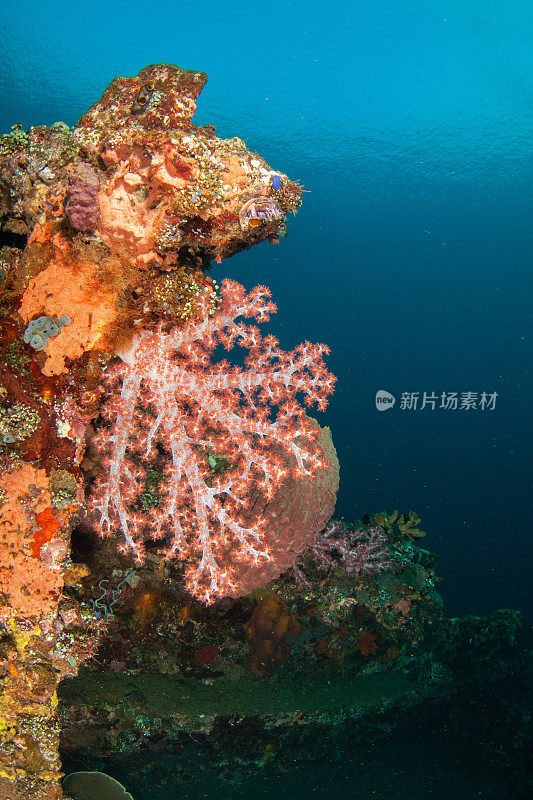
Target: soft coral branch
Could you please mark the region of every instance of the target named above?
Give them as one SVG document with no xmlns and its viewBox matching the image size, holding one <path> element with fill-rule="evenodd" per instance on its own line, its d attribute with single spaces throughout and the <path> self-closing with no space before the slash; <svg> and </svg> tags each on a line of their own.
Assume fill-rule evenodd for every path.
<svg viewBox="0 0 533 800">
<path fill-rule="evenodd" d="M 167 332 L 142 333 L 121 356 L 123 364 L 110 370 L 106 380 L 110 396 L 103 409 L 110 426 L 102 428 L 95 441 L 104 457 L 105 474 L 97 483 L 90 504 L 97 517 L 97 528 L 104 534 L 119 528 L 123 536 L 123 549 L 143 558 L 145 538 L 169 538 L 167 555 L 187 560 L 186 580 L 189 591 L 207 601 L 224 595 L 234 588 L 239 563 L 256 563 L 271 556 L 263 534 L 265 519 L 258 519 L 252 529 L 243 522 L 251 490 L 258 488 L 270 498 L 285 477 L 287 460 L 280 457 L 279 448 L 295 458 L 295 475 L 310 477 L 326 465 L 320 448 L 316 446 L 317 430 L 310 422 L 298 400 L 324 408 L 335 382 L 322 361 L 329 348 L 304 342 L 291 352 L 283 352 L 273 336 L 262 337 L 257 327 L 236 319 L 241 316 L 263 322 L 276 310 L 267 288 L 258 286 L 248 295 L 238 283 L 223 281 L 221 306 L 216 313 Z M 167 455 L 158 507 L 149 514 L 139 512 L 139 499 L 143 489 L 143 471 L 162 449 Z M 225 360 L 213 364 L 210 357 L 218 344 L 230 349 L 237 344 L 249 350 L 242 368 L 232 366 Z M 213 470 L 209 456 L 224 460 L 225 470 Z"/>
</svg>

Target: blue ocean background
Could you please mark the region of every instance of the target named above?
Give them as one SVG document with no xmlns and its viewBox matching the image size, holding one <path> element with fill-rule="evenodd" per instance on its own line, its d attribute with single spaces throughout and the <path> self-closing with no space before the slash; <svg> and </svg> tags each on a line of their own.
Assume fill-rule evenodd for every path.
<svg viewBox="0 0 533 800">
<path fill-rule="evenodd" d="M 330 368 L 339 377 L 336 392 L 321 422 L 331 426 L 341 465 L 341 485 L 336 514 L 350 520 L 382 510 L 418 511 L 428 535 L 424 545 L 440 554 L 441 591 L 449 614 L 480 613 L 507 606 L 531 611 L 533 399 L 532 355 L 533 249 L 533 9 L 530 3 L 499 0 L 340 0 L 333 2 L 271 0 L 268 4 L 237 2 L 109 2 L 103 5 L 3 1 L 0 131 L 63 120 L 72 126 L 98 98 L 113 77 L 134 75 L 148 63 L 165 62 L 209 73 L 209 82 L 200 98 L 195 123 L 214 123 L 220 137 L 239 136 L 273 166 L 306 186 L 303 205 L 278 248 L 263 244 L 215 266 L 214 278 L 229 276 L 250 287 L 259 283 L 270 286 L 279 309 L 270 327 L 286 349 L 305 339 L 325 342 L 331 347 Z M 494 410 L 401 410 L 401 392 L 454 392 L 498 393 Z M 373 399 L 381 388 L 397 396 L 395 408 L 380 414 Z"/>
</svg>

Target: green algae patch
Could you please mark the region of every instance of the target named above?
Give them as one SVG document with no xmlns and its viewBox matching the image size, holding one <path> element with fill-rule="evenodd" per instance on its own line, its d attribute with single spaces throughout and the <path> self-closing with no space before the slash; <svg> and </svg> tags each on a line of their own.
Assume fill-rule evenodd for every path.
<svg viewBox="0 0 533 800">
<path fill-rule="evenodd" d="M 60 693 L 64 703 L 71 705 L 77 703 L 110 712 L 120 709 L 134 715 L 141 714 L 145 717 L 179 719 L 180 727 L 191 729 L 204 726 L 207 720 L 231 717 L 262 717 L 266 724 L 276 725 L 293 721 L 303 722 L 324 721 L 338 722 L 340 718 L 358 716 L 370 712 L 379 712 L 402 702 L 409 704 L 420 698 L 421 686 L 401 674 L 391 671 L 350 678 L 321 679 L 310 681 L 280 681 L 273 679 L 242 678 L 237 681 L 222 679 L 208 684 L 186 679 L 147 675 L 119 676 L 110 673 L 82 676 L 62 683 Z"/>
</svg>

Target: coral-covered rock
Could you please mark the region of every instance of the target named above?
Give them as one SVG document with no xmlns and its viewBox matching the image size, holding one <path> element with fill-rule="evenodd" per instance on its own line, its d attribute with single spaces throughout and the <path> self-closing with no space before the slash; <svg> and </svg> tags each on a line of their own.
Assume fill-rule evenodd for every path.
<svg viewBox="0 0 533 800">
<path fill-rule="evenodd" d="M 284 228 L 286 215 L 300 204 L 301 186 L 274 170 L 258 155 L 249 151 L 240 139 L 221 140 L 217 137 L 213 126 L 196 127 L 192 122 L 197 99 L 208 78 L 205 74 L 183 70 L 173 65 L 158 64 L 147 67 L 134 78 L 115 78 L 99 101 L 81 118 L 74 133 L 75 140 L 95 160 L 103 161 L 107 169 L 107 179 L 99 195 L 100 219 L 97 231 L 111 250 L 124 254 L 140 266 L 156 263 L 173 263 L 191 247 L 202 259 L 227 257 L 266 238 L 275 240 Z"/>
<path fill-rule="evenodd" d="M 176 268 L 196 275 L 207 267 L 211 259 L 221 260 L 267 238 L 276 243 L 285 232 L 286 216 L 298 208 L 303 188 L 250 151 L 239 138 L 219 139 L 212 125 L 196 126 L 192 121 L 198 96 L 206 82 L 206 74 L 181 69 L 172 65 L 161 64 L 148 66 L 133 78 L 116 78 L 73 130 L 63 123 L 18 130 L 0 138 L 0 202 L 5 230 L 28 236 L 26 248 L 11 268 L 6 293 L 27 324 L 46 315 L 56 321 L 67 314 L 71 321 L 58 334 L 32 343 L 46 355 L 45 375 L 54 375 L 67 371 L 65 359 L 76 360 L 89 350 L 112 348 L 128 335 L 152 302 L 151 285 L 161 284 L 161 276 Z M 194 312 L 184 302 L 178 310 L 181 319 Z M 149 325 L 158 324 L 153 314 Z"/>
<path fill-rule="evenodd" d="M 0 623 L 5 650 L 0 653 L 3 692 L 0 701 L 0 795 L 51 800 L 61 797 L 55 695 L 60 676 L 76 674 L 79 664 L 93 653 L 96 636 L 87 635 L 91 608 L 80 609 L 77 599 L 62 596 L 63 585 L 74 587 L 85 569 L 69 563 L 69 522 L 83 495 L 78 465 L 84 454 L 87 423 L 96 417 L 103 389 L 99 380 L 111 359 L 147 337 L 165 337 L 169 321 L 177 333 L 191 321 L 208 324 L 221 305 L 215 282 L 204 273 L 212 258 L 218 261 L 267 238 L 275 243 L 284 232 L 286 216 L 300 205 L 301 187 L 248 150 L 241 139 L 219 140 L 212 125 L 197 126 L 191 121 L 207 75 L 164 64 L 148 66 L 135 77 L 115 79 L 73 130 L 61 122 L 24 131 L 18 125 L 0 139 L 0 224 L 10 243 L 0 251 Z M 209 495 L 224 459 L 205 451 L 195 478 L 190 462 L 185 466 L 194 489 L 204 480 Z M 306 344 L 295 353 L 297 377 L 311 359 L 321 363 L 322 349 Z M 256 438 L 262 437 L 264 421 L 245 409 L 244 417 Z M 185 435 L 192 460 L 207 443 L 198 446 L 189 436 L 199 432 L 200 420 Z M 139 614 L 146 625 L 152 612 L 151 595 L 144 593 Z M 194 536 L 184 543 L 183 556 L 195 560 Z M 216 508 L 224 527 L 230 506 L 225 498 Z M 234 445 L 220 431 L 222 455 L 232 454 Z M 222 392 L 215 385 L 205 409 L 213 415 L 213 402 Z M 314 393 L 315 381 L 323 389 L 320 369 L 307 388 Z M 270 466 L 275 479 L 277 458 L 258 460 Z M 186 503 L 175 509 L 177 517 L 189 514 Z M 183 499 L 179 492 L 170 503 L 178 506 Z M 147 517 L 142 502 L 135 513 Z M 196 662 L 214 654 L 203 650 Z M 186 534 L 198 530 L 194 519 Z M 206 342 L 189 345 L 203 351 Z M 243 444 L 245 455 L 255 447 Z"/>
</svg>

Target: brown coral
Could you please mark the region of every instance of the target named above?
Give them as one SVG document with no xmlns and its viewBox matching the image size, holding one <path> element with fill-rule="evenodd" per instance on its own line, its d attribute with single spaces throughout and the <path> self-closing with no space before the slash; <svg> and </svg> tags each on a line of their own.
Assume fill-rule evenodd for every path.
<svg viewBox="0 0 533 800">
<path fill-rule="evenodd" d="M 250 644 L 249 652 L 247 661 L 249 670 L 261 677 L 268 675 L 284 663 L 290 655 L 290 648 L 285 639 L 289 636 L 298 636 L 302 630 L 302 626 L 295 615 L 291 613 L 283 599 L 277 595 L 273 594 L 263 599 L 255 609 L 250 620 L 244 626 L 246 636 Z"/>
</svg>

